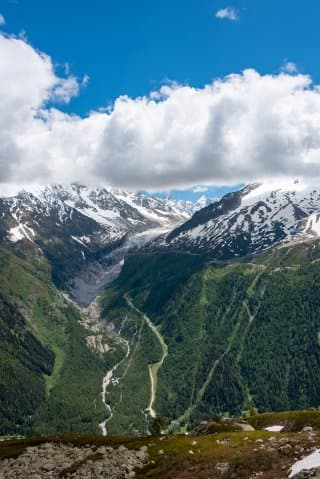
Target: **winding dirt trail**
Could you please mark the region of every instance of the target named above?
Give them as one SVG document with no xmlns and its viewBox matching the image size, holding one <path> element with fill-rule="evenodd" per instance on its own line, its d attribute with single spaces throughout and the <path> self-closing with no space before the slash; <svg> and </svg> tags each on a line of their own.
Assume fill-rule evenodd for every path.
<svg viewBox="0 0 320 479">
<path fill-rule="evenodd" d="M 129 307 L 137 313 L 142 316 L 147 325 L 150 329 L 157 339 L 161 347 L 162 351 L 162 355 L 159 361 L 148 366 L 149 370 L 150 379 L 151 387 L 151 391 L 149 404 L 146 410 L 149 415 L 153 418 L 157 417 L 156 416 L 156 412 L 153 406 L 155 402 L 156 396 L 159 369 L 161 368 L 168 354 L 168 348 L 163 338 L 156 327 L 152 322 L 148 316 L 146 315 L 134 305 L 131 299 L 128 294 L 125 294 L 124 297 Z"/>
</svg>

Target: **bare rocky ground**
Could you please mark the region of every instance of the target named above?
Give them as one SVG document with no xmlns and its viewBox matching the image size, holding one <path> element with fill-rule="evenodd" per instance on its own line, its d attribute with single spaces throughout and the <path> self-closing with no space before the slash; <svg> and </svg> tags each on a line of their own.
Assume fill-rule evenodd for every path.
<svg viewBox="0 0 320 479">
<path fill-rule="evenodd" d="M 0 462 L 0 479 L 54 479 L 58 478 L 109 479 L 129 479 L 135 477 L 135 469 L 140 468 L 145 464 L 147 457 L 147 448 L 142 446 L 140 450 L 129 450 L 123 446 L 115 449 L 111 447 L 102 446 L 98 447 L 93 447 L 88 445 L 84 447 L 76 447 L 59 443 L 45 443 L 36 447 L 28 447 L 25 452 L 16 458 L 8 458 Z"/>
<path fill-rule="evenodd" d="M 46 442 L 33 446 L 24 446 L 18 455 L 3 458 L 0 462 L 0 479 L 58 479 L 62 478 L 97 479 L 128 479 L 132 478 L 141 479 L 265 479 L 289 479 L 292 465 L 320 448 L 320 434 L 312 430 L 286 434 L 243 430 L 239 432 L 217 433 L 200 436 L 187 436 L 183 435 L 141 438 L 133 446 L 99 444 L 95 445 L 84 443 L 80 446 L 58 442 Z M 320 467 L 299 472 L 293 479 L 320 479 Z M 0 451 L 5 443 L 0 443 Z"/>
<path fill-rule="evenodd" d="M 208 420 L 202 423 L 188 434 L 136 437 L 64 436 L 27 438 L 0 442 L 0 479 L 58 479 L 62 478 L 97 479 L 103 478 L 116 479 L 209 479 L 320 479 L 320 411 L 316 410 L 260 414 L 245 419 Z M 308 467 L 304 468 L 298 467 L 298 471 L 292 475 L 293 466 L 297 469 L 298 462 L 307 459 Z M 310 467 L 310 455 L 317 456 Z"/>
</svg>

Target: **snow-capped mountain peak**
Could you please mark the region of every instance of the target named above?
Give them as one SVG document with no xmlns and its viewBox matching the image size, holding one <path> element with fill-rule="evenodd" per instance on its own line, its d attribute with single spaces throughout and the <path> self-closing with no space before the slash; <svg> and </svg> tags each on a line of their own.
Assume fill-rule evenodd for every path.
<svg viewBox="0 0 320 479">
<path fill-rule="evenodd" d="M 98 261 L 111 251 L 127 243 L 130 237 L 134 244 L 136 235 L 138 244 L 150 238 L 165 233 L 189 219 L 193 211 L 193 205 L 189 202 L 179 201 L 168 198 L 162 199 L 117 189 L 102 187 L 92 187 L 77 183 L 67 185 L 53 184 L 21 190 L 17 195 L 9 197 L 0 197 L 0 240 L 10 247 L 20 247 L 20 242 L 26 242 L 45 255 L 53 266 L 53 274 L 57 277 L 59 282 L 74 276 L 84 266 Z"/>
<path fill-rule="evenodd" d="M 238 191 L 228 194 L 218 201 L 195 213 L 191 219 L 168 235 L 166 241 L 167 245 L 172 248 L 189 249 L 200 251 L 210 251 L 216 256 L 222 258 L 229 258 L 258 252 L 280 242 L 286 242 L 311 238 L 320 234 L 320 224 L 319 220 L 320 208 L 320 186 L 296 180 L 289 181 L 273 182 L 249 185 Z"/>
<path fill-rule="evenodd" d="M 30 240 L 30 235 L 25 233 L 27 228 L 33 229 L 31 222 L 35 226 L 40 218 L 43 224 L 43 217 L 54 219 L 57 226 L 72 222 L 72 217 L 75 211 L 81 216 L 89 219 L 104 230 L 105 241 L 110 241 L 120 238 L 129 233 L 143 231 L 151 227 L 165 227 L 169 230 L 173 227 L 189 218 L 194 210 L 191 202 L 178 201 L 170 198 L 160 199 L 144 195 L 111 188 L 99 187 L 90 187 L 76 182 L 68 185 L 52 184 L 33 188 L 29 191 L 23 190 L 14 197 L 6 198 L 0 198 L 0 204 L 3 220 L 12 226 L 12 231 L 8 233 L 8 237 L 17 241 L 24 237 Z M 10 234 L 18 230 L 19 234 Z M 35 231 L 39 228 L 35 227 Z"/>
<path fill-rule="evenodd" d="M 194 211 L 197 211 L 208 206 L 209 205 L 219 200 L 216 198 L 210 198 L 208 197 L 204 194 L 202 194 L 195 203 L 194 206 Z"/>
</svg>

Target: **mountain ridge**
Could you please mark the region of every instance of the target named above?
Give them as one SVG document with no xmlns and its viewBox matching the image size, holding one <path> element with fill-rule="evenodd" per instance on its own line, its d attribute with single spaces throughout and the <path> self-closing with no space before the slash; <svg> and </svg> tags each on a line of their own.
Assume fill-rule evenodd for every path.
<svg viewBox="0 0 320 479">
<path fill-rule="evenodd" d="M 192 202 L 170 199 L 160 199 L 113 188 L 96 187 L 90 188 L 77 182 L 66 186 L 55 184 L 34 188 L 29 191 L 24 190 L 12 197 L 0 197 L 0 239 L 10 250 L 23 250 L 27 248 L 38 250 L 38 254 L 43 254 L 52 264 L 53 279 L 58 286 L 67 289 L 70 282 L 78 273 L 92 267 L 100 269 L 100 263 L 107 265 L 109 261 L 108 254 L 119 247 L 125 246 L 129 248 L 128 240 L 138 243 L 148 242 L 149 238 L 169 230 L 188 219 L 192 215 L 193 207 Z"/>
<path fill-rule="evenodd" d="M 201 253 L 211 253 L 215 258 L 228 259 L 257 253 L 284 242 L 288 243 L 298 240 L 305 240 L 317 236 L 320 231 L 320 188 L 315 186 L 296 181 L 273 184 L 253 184 L 226 195 L 220 200 L 195 213 L 190 220 L 179 226 L 167 235 L 162 245 L 167 247 L 184 251 L 188 250 Z"/>
</svg>

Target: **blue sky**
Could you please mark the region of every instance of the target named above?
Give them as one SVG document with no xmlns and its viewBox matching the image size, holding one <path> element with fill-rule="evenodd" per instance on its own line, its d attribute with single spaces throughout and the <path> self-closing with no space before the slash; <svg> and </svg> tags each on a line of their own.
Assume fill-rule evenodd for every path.
<svg viewBox="0 0 320 479">
<path fill-rule="evenodd" d="M 223 196 L 227 193 L 231 191 L 235 191 L 243 186 L 241 183 L 237 185 L 216 187 L 210 186 L 206 186 L 196 187 L 188 189 L 174 189 L 170 190 L 170 196 L 180 200 L 187 200 L 195 202 L 203 195 L 210 199 L 214 199 L 219 198 Z M 169 194 L 166 192 L 160 192 L 158 193 L 152 193 L 156 196 L 160 197 L 164 197 Z M 149 192 L 143 191 L 141 192 L 146 194 Z"/>
<path fill-rule="evenodd" d="M 1 10 L 5 17 L 7 30 L 16 33 L 24 30 L 31 44 L 52 56 L 55 62 L 63 64 L 68 62 L 73 73 L 81 77 L 87 73 L 90 77 L 90 83 L 87 89 L 68 106 L 74 112 L 83 113 L 106 104 L 122 94 L 133 96 L 143 95 L 156 88 L 167 79 L 200 87 L 217 77 L 241 71 L 246 68 L 255 68 L 261 73 L 276 73 L 286 59 L 296 63 L 301 71 L 311 74 L 316 81 L 320 81 L 320 65 L 317 60 L 320 40 L 319 18 L 320 14 L 320 2 L 316 0 L 299 1 L 295 0 L 236 0 L 232 1 L 208 0 L 163 0 L 159 2 L 147 0 L 92 0 L 88 1 L 64 0 L 1 0 Z M 234 22 L 215 18 L 215 11 L 230 5 L 239 11 L 239 21 Z"/>
<path fill-rule="evenodd" d="M 48 54 L 58 63 L 68 62 L 73 73 L 81 76 L 86 74 L 90 75 L 90 87 L 69 106 L 74 111 L 82 113 L 97 108 L 123 94 L 134 96 L 142 95 L 157 87 L 166 79 L 201 87 L 215 77 L 237 72 L 249 67 L 255 68 L 261 73 L 276 73 L 286 59 L 295 62 L 301 70 L 310 73 L 316 80 L 320 80 L 320 65 L 317 61 L 320 37 L 319 23 L 320 11 L 320 2 L 316 0 L 299 1 L 295 0 L 236 0 L 232 1 L 200 0 L 164 0 L 157 2 L 146 0 L 81 0 L 50 0 L 43 2 L 36 0 L 1 0 L 1 10 L 5 16 L 8 30 L 17 33 L 24 29 L 31 43 Z M 239 21 L 217 20 L 214 12 L 230 4 L 239 11 Z"/>
<path fill-rule="evenodd" d="M 57 72 L 63 71 L 63 64 L 68 63 L 71 73 L 80 78 L 87 74 L 90 78 L 86 88 L 68 104 L 60 107 L 63 111 L 83 115 L 112 103 L 118 97 L 125 94 L 133 98 L 157 89 L 168 80 L 201 88 L 214 79 L 249 68 L 254 68 L 260 73 L 278 74 L 283 64 L 288 61 L 295 63 L 301 73 L 309 73 L 315 82 L 320 82 L 320 68 L 318 57 L 320 38 L 319 20 L 320 16 L 320 2 L 316 0 L 299 1 L 295 0 L 164 0 L 157 2 L 146 0 L 93 0 L 87 1 L 63 0 L 1 0 L 0 11 L 6 19 L 5 31 L 18 35 L 22 32 L 32 46 L 50 55 L 55 63 Z M 216 11 L 227 7 L 234 8 L 238 17 L 236 21 L 216 18 Z M 231 188 L 210 191 L 214 196 Z"/>
</svg>

